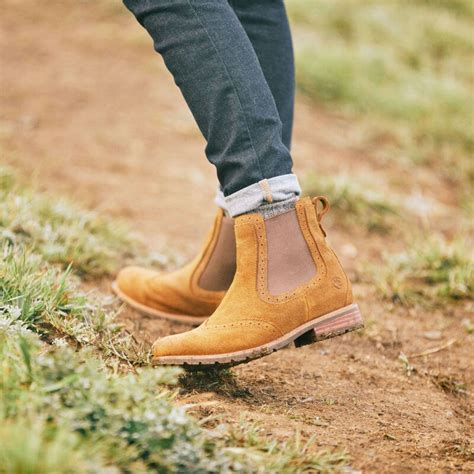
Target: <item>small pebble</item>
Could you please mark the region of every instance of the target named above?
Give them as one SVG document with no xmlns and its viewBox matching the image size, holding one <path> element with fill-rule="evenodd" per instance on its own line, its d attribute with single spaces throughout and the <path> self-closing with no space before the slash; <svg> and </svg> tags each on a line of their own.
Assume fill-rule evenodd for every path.
<svg viewBox="0 0 474 474">
<path fill-rule="evenodd" d="M 423 334 L 424 337 L 429 340 L 433 340 L 433 341 L 442 339 L 442 335 L 441 331 L 433 330 L 432 331 L 428 331 Z"/>
</svg>

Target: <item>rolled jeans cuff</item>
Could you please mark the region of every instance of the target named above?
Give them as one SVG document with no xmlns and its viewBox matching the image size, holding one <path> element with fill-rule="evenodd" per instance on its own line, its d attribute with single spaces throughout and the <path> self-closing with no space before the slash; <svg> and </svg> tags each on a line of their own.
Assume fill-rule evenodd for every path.
<svg viewBox="0 0 474 474">
<path fill-rule="evenodd" d="M 225 209 L 232 218 L 242 214 L 254 211 L 261 205 L 281 202 L 292 198 L 297 197 L 301 194 L 301 189 L 296 175 L 292 174 L 288 174 L 266 179 L 265 179 L 244 188 L 226 197 L 219 190 L 215 200 L 217 205 Z"/>
</svg>

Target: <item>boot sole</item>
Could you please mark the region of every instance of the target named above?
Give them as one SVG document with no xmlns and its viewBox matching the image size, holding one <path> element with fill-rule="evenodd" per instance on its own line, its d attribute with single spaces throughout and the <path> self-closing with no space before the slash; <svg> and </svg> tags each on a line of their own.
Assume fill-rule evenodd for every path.
<svg viewBox="0 0 474 474">
<path fill-rule="evenodd" d="M 266 356 L 289 345 L 293 342 L 297 348 L 344 334 L 362 328 L 364 324 L 357 304 L 352 304 L 312 320 L 273 341 L 254 348 L 230 353 L 194 356 L 165 356 L 151 360 L 152 365 L 180 365 L 189 370 L 199 370 L 209 368 L 225 368 L 233 366 Z"/>
<path fill-rule="evenodd" d="M 153 317 L 167 319 L 175 322 L 186 323 L 195 326 L 199 325 L 208 319 L 208 316 L 195 316 L 162 312 L 142 304 L 136 301 L 129 296 L 122 292 L 115 281 L 114 281 L 111 286 L 114 293 L 123 301 L 142 314 Z"/>
</svg>

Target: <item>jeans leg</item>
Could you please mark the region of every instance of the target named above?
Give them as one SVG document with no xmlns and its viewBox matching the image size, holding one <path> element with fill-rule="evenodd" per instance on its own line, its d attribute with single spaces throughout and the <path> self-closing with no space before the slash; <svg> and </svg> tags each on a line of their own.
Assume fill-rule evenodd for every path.
<svg viewBox="0 0 474 474">
<path fill-rule="evenodd" d="M 295 72 L 293 46 L 290 28 L 283 0 L 228 0 L 240 21 L 248 36 L 256 53 L 263 72 L 275 101 L 283 127 L 282 132 L 283 143 L 290 150 L 292 137 L 295 91 Z"/>
<path fill-rule="evenodd" d="M 206 154 L 210 162 L 216 166 L 219 179 L 226 197 L 258 182 L 291 173 L 292 165 L 291 155 L 281 139 L 282 125 L 275 102 L 249 38 L 227 0 L 124 0 L 125 4 L 147 30 L 153 39 L 155 48 L 163 57 L 207 141 Z"/>
</svg>

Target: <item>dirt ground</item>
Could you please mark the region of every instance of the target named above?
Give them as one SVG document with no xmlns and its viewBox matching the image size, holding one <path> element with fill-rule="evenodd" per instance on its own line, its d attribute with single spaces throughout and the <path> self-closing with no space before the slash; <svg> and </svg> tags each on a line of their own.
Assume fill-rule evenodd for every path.
<svg viewBox="0 0 474 474">
<path fill-rule="evenodd" d="M 41 188 L 65 194 L 90 206 L 126 220 L 152 250 L 171 249 L 187 258 L 193 256 L 215 213 L 212 201 L 216 183 L 215 172 L 203 156 L 204 141 L 171 78 L 145 34 L 123 7 L 109 2 L 48 1 L 47 9 L 30 0 L 6 0 L 2 1 L 0 74 L 1 86 L 0 132 L 2 162 L 10 163 L 26 177 L 33 176 Z M 360 268 L 368 262 L 376 262 L 385 248 L 396 249 L 401 245 L 396 237 L 382 237 L 359 231 L 349 232 L 332 219 L 329 226 L 329 237 L 355 282 L 355 295 L 366 321 L 366 330 L 297 350 L 290 348 L 233 370 L 233 376 L 188 376 L 183 379 L 179 398 L 186 402 L 204 403 L 201 413 L 222 415 L 224 421 L 237 422 L 242 418 L 260 422 L 266 432 L 283 441 L 299 431 L 306 436 L 315 434 L 317 447 L 343 448 L 350 454 L 352 469 L 367 472 L 474 472 L 472 437 L 473 427 L 472 388 L 474 384 L 472 341 L 460 322 L 473 308 L 469 304 L 428 312 L 398 307 L 381 301 L 373 288 L 360 277 Z M 423 191 L 426 198 L 438 201 L 446 217 L 439 225 L 447 225 L 447 216 L 455 214 L 453 189 L 430 169 L 414 173 L 403 163 L 381 161 L 376 145 L 362 148 L 361 131 L 357 124 L 317 109 L 299 96 L 297 106 L 293 155 L 296 172 L 348 173 L 355 178 L 366 176 L 403 194 Z M 142 318 L 128 310 L 122 317 L 135 328 L 137 335 L 151 341 L 155 336 L 188 328 Z M 450 346 L 429 355 L 409 359 L 414 368 L 410 373 L 399 360 L 400 351 L 410 356 L 454 341 Z M 450 388 L 455 381 L 467 384 L 466 394 L 454 394 Z"/>
</svg>

